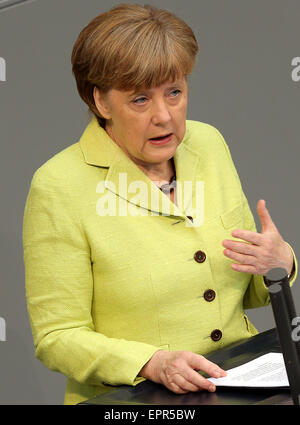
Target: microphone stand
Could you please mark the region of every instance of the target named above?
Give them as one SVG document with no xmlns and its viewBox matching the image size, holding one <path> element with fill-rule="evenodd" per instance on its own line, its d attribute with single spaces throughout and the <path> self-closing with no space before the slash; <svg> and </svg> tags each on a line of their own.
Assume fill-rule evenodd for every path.
<svg viewBox="0 0 300 425">
<path fill-rule="evenodd" d="M 294 404 L 296 405 L 300 405 L 300 340 L 298 341 L 293 340 L 292 332 L 296 325 L 291 323 L 296 316 L 297 318 L 287 272 L 284 268 L 275 268 L 270 270 L 264 278 L 265 283 L 268 288 L 274 317 L 280 344 L 285 364 L 290 387 L 291 396 Z"/>
</svg>

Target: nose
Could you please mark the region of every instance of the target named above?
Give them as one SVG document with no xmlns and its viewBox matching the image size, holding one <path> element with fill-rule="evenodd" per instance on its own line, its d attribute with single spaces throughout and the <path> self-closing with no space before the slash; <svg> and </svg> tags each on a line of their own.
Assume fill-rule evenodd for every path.
<svg viewBox="0 0 300 425">
<path fill-rule="evenodd" d="M 164 124 L 170 121 L 171 120 L 171 116 L 169 108 L 165 100 L 161 99 L 163 100 L 157 100 L 153 103 L 152 116 L 152 120 L 153 124 L 157 125 L 160 124 Z"/>
</svg>

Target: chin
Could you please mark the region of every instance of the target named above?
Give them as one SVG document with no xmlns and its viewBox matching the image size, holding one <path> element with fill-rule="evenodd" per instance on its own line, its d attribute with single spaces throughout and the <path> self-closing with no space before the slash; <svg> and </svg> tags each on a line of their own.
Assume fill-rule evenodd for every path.
<svg viewBox="0 0 300 425">
<path fill-rule="evenodd" d="M 170 146 L 163 146 L 158 149 L 156 148 L 154 152 L 153 151 L 149 152 L 148 157 L 151 158 L 151 157 L 156 159 L 160 158 L 162 161 L 165 160 L 169 159 L 174 156 L 178 145 L 174 146 L 174 145 Z"/>
</svg>

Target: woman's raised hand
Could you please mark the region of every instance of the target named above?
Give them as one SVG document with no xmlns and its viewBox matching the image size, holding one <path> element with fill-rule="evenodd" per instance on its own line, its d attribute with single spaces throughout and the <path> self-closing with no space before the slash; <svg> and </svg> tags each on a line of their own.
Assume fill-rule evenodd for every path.
<svg viewBox="0 0 300 425">
<path fill-rule="evenodd" d="M 273 268 L 280 267 L 285 268 L 290 275 L 293 267 L 293 256 L 292 251 L 288 244 L 283 240 L 266 207 L 264 200 L 260 200 L 257 205 L 257 212 L 261 222 L 262 228 L 261 233 L 237 229 L 232 232 L 232 236 L 244 240 L 244 242 L 229 240 L 224 240 L 222 245 L 226 248 L 224 251 L 224 255 L 233 260 L 240 264 L 235 263 L 231 264 L 232 269 L 236 271 L 261 275 L 266 275 L 269 270 Z"/>
<path fill-rule="evenodd" d="M 158 350 L 141 370 L 138 375 L 155 382 L 162 384 L 174 393 L 181 394 L 199 391 L 205 389 L 211 392 L 215 391 L 215 385 L 198 373 L 198 371 L 202 371 L 215 378 L 226 376 L 226 372 L 218 366 L 201 355 L 199 355 L 189 351 L 170 351 Z"/>
</svg>

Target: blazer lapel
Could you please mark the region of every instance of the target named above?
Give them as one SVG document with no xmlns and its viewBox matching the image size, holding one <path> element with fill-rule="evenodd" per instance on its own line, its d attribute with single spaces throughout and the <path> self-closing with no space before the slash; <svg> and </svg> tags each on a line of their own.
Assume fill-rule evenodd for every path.
<svg viewBox="0 0 300 425">
<path fill-rule="evenodd" d="M 115 156 L 108 171 L 105 184 L 106 188 L 131 204 L 136 206 L 145 210 L 145 214 L 150 211 L 152 215 L 179 216 L 184 217 L 183 213 L 157 186 L 154 182 L 150 180 L 142 170 L 121 150 Z"/>
<path fill-rule="evenodd" d="M 183 211 L 185 216 L 189 216 L 193 217 L 194 225 L 199 225 L 203 223 L 204 185 L 204 181 L 198 179 L 199 177 L 199 168 L 200 162 L 199 153 L 190 148 L 188 143 L 190 136 L 190 132 L 188 128 L 182 142 L 178 147 L 174 156 L 174 161 L 176 170 L 177 190 L 177 200 L 181 210 Z"/>
</svg>

